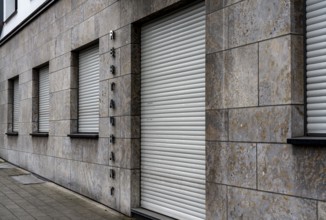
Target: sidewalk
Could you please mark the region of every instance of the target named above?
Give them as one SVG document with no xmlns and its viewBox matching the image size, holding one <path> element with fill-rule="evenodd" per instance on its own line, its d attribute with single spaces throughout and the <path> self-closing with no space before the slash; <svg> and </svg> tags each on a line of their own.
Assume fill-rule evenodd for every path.
<svg viewBox="0 0 326 220">
<path fill-rule="evenodd" d="M 16 219 L 29 220 L 33 219 L 42 220 L 48 220 L 52 219 L 63 220 L 71 219 L 80 220 L 131 220 L 131 218 L 126 217 L 104 206 L 56 185 L 56 184 L 39 179 L 27 172 L 0 159 L 0 220 L 12 220 Z"/>
</svg>

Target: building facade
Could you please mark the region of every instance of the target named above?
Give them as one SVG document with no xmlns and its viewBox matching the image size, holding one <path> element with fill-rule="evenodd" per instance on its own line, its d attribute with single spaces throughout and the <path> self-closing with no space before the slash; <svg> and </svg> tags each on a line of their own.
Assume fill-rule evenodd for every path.
<svg viewBox="0 0 326 220">
<path fill-rule="evenodd" d="M 326 0 L 211 0 L 201 1 L 179 0 L 59 0 L 6 1 L 2 4 L 4 20 L 0 43 L 0 157 L 6 160 L 129 216 L 134 212 L 139 214 L 145 210 L 180 219 L 326 219 L 326 152 L 324 135 L 323 76 L 325 76 Z M 23 13 L 25 7 L 28 13 Z"/>
</svg>

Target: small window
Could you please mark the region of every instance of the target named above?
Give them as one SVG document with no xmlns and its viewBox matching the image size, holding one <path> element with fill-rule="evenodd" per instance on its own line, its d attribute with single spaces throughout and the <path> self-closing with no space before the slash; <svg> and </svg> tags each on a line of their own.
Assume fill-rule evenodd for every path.
<svg viewBox="0 0 326 220">
<path fill-rule="evenodd" d="M 49 131 L 49 123 L 50 103 L 49 82 L 49 67 L 47 66 L 40 69 L 39 70 L 38 99 L 39 97 L 38 114 L 38 131 L 48 133 Z"/>
<path fill-rule="evenodd" d="M 4 21 L 8 20 L 10 17 L 14 15 L 14 14 L 17 10 L 17 0 L 4 0 Z"/>
<path fill-rule="evenodd" d="M 20 106 L 20 100 L 19 83 L 19 79 L 18 77 L 12 80 L 12 89 L 13 87 L 12 93 L 13 91 L 12 98 L 12 132 L 18 132 L 19 128 L 19 124 Z"/>
<path fill-rule="evenodd" d="M 306 67 L 307 73 L 306 72 L 307 79 L 306 92 L 307 100 L 306 98 L 307 108 L 306 116 L 307 118 L 307 134 L 311 136 L 326 136 L 326 24 L 325 20 L 326 8 L 326 1 L 321 0 L 319 1 L 306 1 L 307 6 L 306 11 L 306 29 L 307 33 L 306 38 L 307 38 L 306 49 L 307 53 L 306 56 Z"/>
<path fill-rule="evenodd" d="M 100 65 L 99 46 L 95 45 L 79 52 L 78 55 L 78 113 L 78 133 L 99 133 L 99 86 L 99 75 Z"/>
</svg>

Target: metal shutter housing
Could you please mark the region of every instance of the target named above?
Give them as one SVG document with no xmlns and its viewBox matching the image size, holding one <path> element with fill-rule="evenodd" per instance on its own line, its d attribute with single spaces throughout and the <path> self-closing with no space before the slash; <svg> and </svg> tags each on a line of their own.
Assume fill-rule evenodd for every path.
<svg viewBox="0 0 326 220">
<path fill-rule="evenodd" d="M 14 132 L 18 132 L 19 128 L 19 123 L 20 105 L 20 100 L 19 83 L 19 79 L 17 78 L 13 80 L 13 127 L 12 129 Z"/>
<path fill-rule="evenodd" d="M 307 124 L 307 130 L 309 134 L 326 134 L 326 0 L 306 0 L 307 8 L 306 7 L 307 15 L 306 13 L 307 20 L 306 22 L 307 26 L 307 43 L 306 47 L 307 51 Z"/>
<path fill-rule="evenodd" d="M 195 219 L 205 219 L 205 133 L 205 6 L 203 2 L 176 12 L 153 22 L 142 27 L 141 36 L 141 207 L 175 218 L 188 220 Z"/>
<path fill-rule="evenodd" d="M 49 66 L 42 68 L 39 71 L 39 128 L 39 132 L 49 132 L 49 123 L 50 103 L 49 83 Z"/>
<path fill-rule="evenodd" d="M 100 60 L 99 53 L 99 46 L 97 45 L 84 50 L 79 53 L 79 81 L 78 116 L 78 132 L 99 132 L 99 70 L 100 66 L 99 64 Z"/>
</svg>

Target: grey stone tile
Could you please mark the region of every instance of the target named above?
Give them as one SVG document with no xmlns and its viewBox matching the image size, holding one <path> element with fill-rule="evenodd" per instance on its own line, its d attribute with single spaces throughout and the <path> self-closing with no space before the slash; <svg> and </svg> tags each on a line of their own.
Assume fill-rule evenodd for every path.
<svg viewBox="0 0 326 220">
<path fill-rule="evenodd" d="M 224 50 L 228 48 L 228 9 L 224 9 L 217 11 L 208 15 L 207 16 L 207 22 L 206 43 L 207 53 L 217 52 L 220 51 Z M 224 0 L 219 0 L 221 1 L 216 1 L 214 2 L 219 2 Z M 215 4 L 214 7 L 216 7 Z"/>
<path fill-rule="evenodd" d="M 110 150 L 109 154 L 114 153 L 115 160 L 114 161 L 110 160 L 110 165 L 112 166 L 130 169 L 140 168 L 140 139 L 117 139 L 115 144 L 110 144 Z"/>
<path fill-rule="evenodd" d="M 324 167 L 326 166 L 325 149 L 321 147 L 302 147 L 289 145 L 269 144 L 258 144 L 258 188 L 265 191 L 270 191 L 314 199 L 325 200 L 326 196 L 325 174 Z"/>
<path fill-rule="evenodd" d="M 288 35 L 283 37 L 277 38 L 259 43 L 259 105 L 263 105 L 294 104 L 303 103 L 304 91 L 303 60 L 303 44 L 302 37 L 296 37 Z M 272 53 L 271 51 L 276 51 Z M 300 50 L 299 47 L 302 47 Z"/>
<path fill-rule="evenodd" d="M 277 106 L 273 107 L 248 108 L 242 109 L 229 109 L 229 141 L 260 142 L 273 142 L 286 143 L 287 138 L 294 137 L 302 135 L 303 131 L 303 119 L 301 118 L 302 122 L 296 121 L 298 119 L 303 116 L 303 109 L 299 106 Z"/>
<path fill-rule="evenodd" d="M 71 49 L 73 50 L 85 45 L 97 39 L 98 37 L 98 32 L 94 17 L 90 17 L 90 18 L 79 24 L 72 29 L 72 44 Z"/>
<path fill-rule="evenodd" d="M 284 0 L 247 0 L 234 5 L 230 6 L 229 11 L 229 47 L 234 47 L 259 41 L 286 34 L 291 32 L 291 16 L 290 18 L 291 7 L 290 0 L 282 1 Z"/>
<path fill-rule="evenodd" d="M 207 166 L 207 181 L 211 182 L 237 186 L 249 188 L 256 188 L 256 144 L 242 143 L 213 142 L 207 142 L 207 152 L 206 156 Z"/>
<path fill-rule="evenodd" d="M 140 171 L 138 170 L 120 169 L 120 212 L 126 215 L 130 216 L 131 212 L 131 208 L 138 207 L 139 207 L 140 189 Z"/>
<path fill-rule="evenodd" d="M 111 29 L 112 30 L 115 30 L 119 28 L 120 26 L 120 1 L 113 0 L 109 0 L 111 1 L 106 1 L 104 2 L 112 3 L 115 1 L 117 2 L 113 4 L 103 10 L 95 16 L 96 21 L 96 25 L 98 29 L 100 37 L 109 33 Z"/>
<path fill-rule="evenodd" d="M 109 163 L 109 142 L 108 138 L 100 138 L 97 140 L 90 140 L 92 139 L 80 141 L 80 142 L 78 146 L 83 148 L 83 161 L 87 162 L 100 164 L 104 164 L 108 165 Z"/>
<path fill-rule="evenodd" d="M 117 1 L 118 0 L 99 0 L 97 1 L 86 1 L 84 5 L 84 19 L 88 19 L 89 17 L 93 16 L 101 11 L 113 3 Z"/>
<path fill-rule="evenodd" d="M 124 138 L 140 138 L 140 116 L 123 116 L 121 117 L 120 118 L 120 123 L 119 127 L 120 133 L 119 137 Z"/>
<path fill-rule="evenodd" d="M 140 45 L 138 44 L 131 44 L 121 47 L 120 52 L 120 74 L 123 75 L 134 73 L 140 73 Z"/>
<path fill-rule="evenodd" d="M 100 81 L 110 79 L 119 76 L 121 71 L 120 70 L 120 49 L 115 48 L 115 57 L 111 57 L 113 56 L 108 52 L 100 55 Z M 113 75 L 110 70 L 111 65 L 113 65 L 115 69 L 115 73 Z M 100 40 L 100 47 L 102 47 L 101 44 L 102 43 Z M 112 47 L 108 48 L 111 49 Z"/>
<path fill-rule="evenodd" d="M 326 203 L 324 202 L 318 202 L 318 220 L 326 220 Z"/>
<path fill-rule="evenodd" d="M 70 187 L 70 179 L 71 165 L 71 161 L 66 159 L 56 158 L 55 159 L 55 177 L 54 181 L 59 184 L 68 188 Z"/>
<path fill-rule="evenodd" d="M 223 185 L 219 185 L 214 183 L 207 183 L 206 186 L 206 215 L 206 219 L 212 219 L 226 220 L 227 218 L 227 186 Z"/>
<path fill-rule="evenodd" d="M 207 64 L 206 78 L 207 90 L 206 97 L 207 101 L 206 108 L 211 109 L 257 106 L 258 102 L 258 44 L 253 44 L 244 47 L 238 48 L 225 52 L 207 55 L 206 66 Z"/>
<path fill-rule="evenodd" d="M 224 141 L 228 140 L 228 136 L 229 130 L 228 126 L 229 126 L 228 110 L 207 110 L 206 113 L 206 140 L 213 141 Z"/>
<path fill-rule="evenodd" d="M 237 188 L 229 187 L 228 190 L 228 219 L 281 219 L 285 220 L 300 219 L 317 219 L 316 212 L 316 201 L 280 195 Z"/>
</svg>

